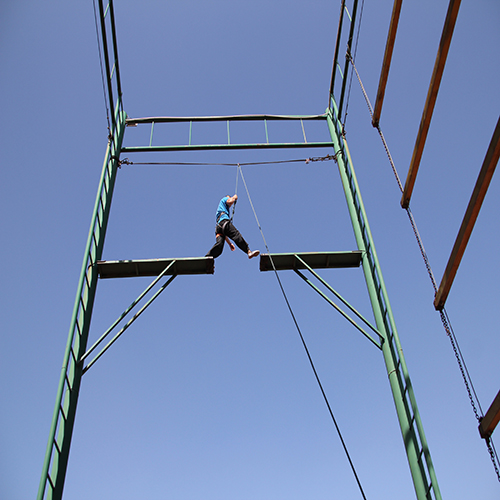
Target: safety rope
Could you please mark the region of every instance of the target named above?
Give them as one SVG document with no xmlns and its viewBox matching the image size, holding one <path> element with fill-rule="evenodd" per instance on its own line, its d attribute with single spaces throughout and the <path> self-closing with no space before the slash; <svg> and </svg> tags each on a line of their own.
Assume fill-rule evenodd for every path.
<svg viewBox="0 0 500 500">
<path fill-rule="evenodd" d="M 106 112 L 106 116 L 108 127 L 108 139 L 111 143 L 111 128 L 109 116 L 109 109 L 108 102 L 106 94 L 105 81 L 104 75 L 102 58 L 100 41 L 98 29 L 97 11 L 96 10 L 95 0 L 93 0 L 93 5 L 95 22 L 96 32 L 100 65 L 101 77 L 103 90 L 104 100 Z"/>
<path fill-rule="evenodd" d="M 236 177 L 235 194 L 237 196 L 238 183 L 239 171 L 241 168 L 239 164 L 238 164 L 236 173 Z M 232 222 L 234 217 L 236 205 L 237 203 L 237 199 L 236 199 L 233 205 L 232 210 L 232 214 L 230 220 Z"/>
<path fill-rule="evenodd" d="M 311 367 L 324 400 L 346 455 L 362 496 L 364 500 L 367 500 L 358 476 L 353 463 L 329 402 L 318 374 L 303 335 L 300 328 L 285 291 L 274 263 L 261 226 L 251 199 L 249 191 L 240 165 L 238 165 L 239 171 L 255 218 L 272 266 L 283 296 L 296 328 L 309 361 Z"/>
<path fill-rule="evenodd" d="M 483 412 L 464 358 L 462 354 L 448 315 L 444 306 L 440 313 L 441 320 L 445 331 L 449 339 L 458 364 L 459 368 L 476 420 L 480 423 L 482 419 Z M 438 289 L 437 284 L 431 267 L 429 259 L 423 245 L 422 239 L 418 231 L 414 218 L 409 206 L 406 210 L 430 279 L 436 296 Z M 391 154 L 384 136 L 378 123 L 376 127 L 382 141 L 401 193 L 405 192 Z M 490 437 L 485 439 L 487 448 L 498 480 L 500 483 L 500 471 L 499 466 L 500 462 L 492 441 Z M 356 67 L 352 58 L 348 55 L 355 72 L 363 94 L 373 123 L 373 109 Z"/>
<path fill-rule="evenodd" d="M 357 50 L 358 46 L 360 31 L 364 8 L 364 0 L 362 2 L 359 19 L 357 30 L 356 41 L 354 51 L 354 55 L 352 58 L 354 61 L 356 58 Z M 350 97 L 352 82 L 353 73 L 351 72 L 346 103 L 344 116 L 344 120 L 342 124 L 343 129 L 345 128 L 345 124 L 347 119 Z M 349 46 L 348 48 L 348 52 L 350 55 Z M 348 58 L 347 54 L 345 58 Z"/>
<path fill-rule="evenodd" d="M 124 158 L 119 161 L 120 165 L 149 165 L 153 166 L 157 165 L 174 166 L 225 166 L 229 167 L 250 166 L 280 164 L 291 163 L 305 163 L 307 164 L 313 162 L 326 161 L 335 159 L 339 152 L 334 155 L 329 154 L 322 157 L 312 157 L 300 159 L 281 160 L 261 162 L 233 163 L 221 163 L 217 162 L 213 163 L 205 162 L 133 162 L 128 159 L 130 158 Z"/>
</svg>

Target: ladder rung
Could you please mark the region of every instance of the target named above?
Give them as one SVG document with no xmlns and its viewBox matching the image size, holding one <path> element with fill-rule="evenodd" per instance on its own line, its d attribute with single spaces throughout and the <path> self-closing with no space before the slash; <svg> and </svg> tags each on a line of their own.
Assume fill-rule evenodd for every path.
<svg viewBox="0 0 500 500">
<path fill-rule="evenodd" d="M 67 421 L 67 415 L 65 413 L 64 409 L 62 405 L 59 406 L 59 410 L 61 414 L 61 415 L 65 422 Z"/>
<path fill-rule="evenodd" d="M 67 375 L 67 373 L 65 376 L 66 382 L 68 386 L 68 390 L 72 391 L 72 386 L 70 381 Z M 75 362 L 76 364 L 76 361 Z"/>
<path fill-rule="evenodd" d="M 57 439 L 55 439 L 53 440 L 56 451 L 60 454 L 61 454 L 61 449 L 58 444 Z"/>
<path fill-rule="evenodd" d="M 55 485 L 51 477 L 49 472 L 47 475 L 47 477 L 48 481 L 52 489 L 55 489 Z"/>
</svg>

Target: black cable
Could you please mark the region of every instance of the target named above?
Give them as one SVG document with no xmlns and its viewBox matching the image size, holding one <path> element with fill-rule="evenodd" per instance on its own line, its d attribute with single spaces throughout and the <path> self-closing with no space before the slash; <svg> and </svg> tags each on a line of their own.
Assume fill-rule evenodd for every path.
<svg viewBox="0 0 500 500">
<path fill-rule="evenodd" d="M 345 453 L 361 493 L 364 500 L 367 500 L 358 476 L 337 422 L 334 415 L 328 399 L 316 369 L 303 335 L 297 321 L 282 284 L 275 266 L 255 210 L 243 175 L 241 167 L 239 169 L 247 194 L 248 198 L 267 251 L 276 277 L 280 288 L 292 318 L 297 330 L 315 377 L 339 437 Z"/>
<path fill-rule="evenodd" d="M 307 163 L 335 159 L 338 153 L 335 155 L 327 155 L 323 157 L 313 157 L 301 159 L 279 160 L 273 161 L 240 163 L 200 162 L 132 162 L 127 158 L 121 159 L 120 164 L 125 165 L 152 165 L 181 166 L 226 166 L 231 167 L 265 165 L 277 164 L 294 163 Z"/>
<path fill-rule="evenodd" d="M 353 62 L 356 58 L 357 50 L 359 39 L 361 24 L 363 14 L 364 6 L 364 0 L 362 2 L 362 4 L 359 19 L 355 47 L 353 56 L 349 53 L 349 49 L 346 54 L 346 58 L 350 58 Z M 348 113 L 348 109 L 349 103 L 352 84 L 353 73 L 351 72 L 349 85 L 344 116 L 344 120 L 342 124 L 343 129 L 345 130 L 345 125 Z"/>
<path fill-rule="evenodd" d="M 96 9 L 95 0 L 93 0 L 93 4 L 95 23 L 98 48 L 101 76 L 105 105 L 106 113 L 106 117 L 108 125 L 108 135 L 111 136 L 111 127 L 109 117 L 109 108 L 106 93 L 105 83 L 104 79 L 103 66 L 100 41 L 98 27 L 97 14 Z"/>
<path fill-rule="evenodd" d="M 463 356 L 457 339 L 455 335 L 448 315 L 444 306 L 440 313 L 441 320 L 445 331 L 450 340 L 463 380 L 476 419 L 480 422 L 483 414 L 480 402 L 475 390 L 474 385 Z M 416 226 L 416 222 L 409 206 L 406 209 L 412 227 L 434 290 L 435 295 L 438 290 L 437 286 L 428 257 L 425 251 L 421 237 Z M 400 190 L 403 193 L 403 187 L 384 136 L 378 124 L 376 127 L 383 144 L 394 174 Z M 491 437 L 486 440 L 487 447 L 499 482 L 500 482 L 500 475 L 499 460 L 494 447 Z M 373 119 L 373 109 L 356 67 L 351 56 L 350 61 L 355 71 L 371 117 Z"/>
</svg>

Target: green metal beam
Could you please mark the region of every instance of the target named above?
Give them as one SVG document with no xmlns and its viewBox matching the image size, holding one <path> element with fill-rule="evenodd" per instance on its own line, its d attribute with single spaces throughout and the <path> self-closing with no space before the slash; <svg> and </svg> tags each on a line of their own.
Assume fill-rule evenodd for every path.
<svg viewBox="0 0 500 500">
<path fill-rule="evenodd" d="M 173 261 L 166 265 L 163 270 L 129 306 L 115 322 L 106 331 L 79 360 L 78 363 L 83 363 L 85 360 L 105 339 L 116 327 L 128 314 L 146 295 L 170 270 L 173 266 L 175 261 Z"/>
<path fill-rule="evenodd" d="M 81 380 L 83 365 L 77 362 L 85 352 L 88 336 L 97 283 L 97 270 L 94 263 L 101 259 L 116 176 L 119 164 L 118 160 L 125 127 L 125 112 L 117 111 L 115 115 L 116 130 L 108 145 L 104 162 L 82 266 L 77 292 L 57 394 L 56 401 L 38 493 L 37 500 L 60 500 L 62 497 Z M 119 103 L 116 110 L 120 109 Z"/>
<path fill-rule="evenodd" d="M 198 116 L 184 117 L 175 117 L 171 116 L 136 118 L 127 118 L 126 122 L 127 126 L 135 126 L 139 124 L 154 123 L 172 123 L 195 122 L 207 122 L 230 121 L 282 121 L 319 120 L 326 121 L 326 114 L 316 115 L 281 115 L 259 114 L 248 114 L 246 115 Z"/>
<path fill-rule="evenodd" d="M 336 41 L 333 61 L 331 79 L 330 83 L 329 96 L 333 95 L 337 67 L 337 63 L 340 46 L 340 43 L 342 31 L 343 17 L 345 9 L 345 0 L 342 0 L 341 5 Z"/>
<path fill-rule="evenodd" d="M 306 148 L 329 148 L 333 147 L 333 143 L 329 141 L 323 142 L 283 143 L 265 143 L 243 144 L 217 144 L 195 145 L 152 146 L 145 146 L 125 147 L 121 148 L 123 153 L 154 152 L 210 150 L 240 150 L 244 149 L 248 150 L 257 149 L 283 149 Z"/>
<path fill-rule="evenodd" d="M 308 142 L 306 138 L 303 121 L 326 121 L 326 114 L 318 115 L 281 115 L 259 114 L 244 115 L 206 116 L 195 116 L 179 117 L 165 116 L 127 119 L 127 126 L 135 127 L 142 124 L 151 124 L 151 135 L 149 146 L 129 146 L 122 149 L 123 153 L 150 152 L 187 151 L 214 150 L 286 149 L 301 148 L 331 148 L 334 144 L 330 141 L 318 141 Z M 166 145 L 152 146 L 153 126 L 162 123 L 190 123 L 188 144 Z M 266 139 L 265 143 L 230 144 L 230 122 L 259 121 L 263 123 Z M 227 143 L 211 144 L 192 144 L 192 123 L 207 122 L 211 123 L 227 121 Z M 300 121 L 304 138 L 304 142 L 282 143 L 269 143 L 267 121 Z"/>
<path fill-rule="evenodd" d="M 373 240 L 347 144 L 341 133 L 341 124 L 338 118 L 338 112 L 333 96 L 330 97 L 333 105 L 328 117 L 328 125 L 333 142 L 340 174 L 355 236 L 359 250 L 363 252 L 362 264 L 369 295 L 378 330 L 384 337 L 382 349 L 384 359 L 405 447 L 415 490 L 418 500 L 441 499 L 438 484 L 417 406 L 410 379 L 382 275 Z"/>
<path fill-rule="evenodd" d="M 106 77 L 106 84 L 108 93 L 109 105 L 112 106 L 115 101 L 113 95 L 113 75 L 115 78 L 118 94 L 116 103 L 117 101 L 121 105 L 121 87 L 118 60 L 116 33 L 114 19 L 113 0 L 109 0 L 106 10 L 104 8 L 102 0 L 99 0 L 99 16 L 101 28 L 102 47 Z M 106 25 L 106 18 L 108 10 L 109 6 L 111 29 L 112 46 L 111 55 L 108 44 Z M 115 120 L 115 115 L 112 115 L 112 129 L 117 130 L 117 124 Z M 113 60 L 113 64 L 116 70 L 113 72 L 110 62 L 110 54 Z"/>
<path fill-rule="evenodd" d="M 297 257 L 303 264 L 311 274 L 315 277 L 347 307 L 360 319 L 379 337 L 380 342 L 384 342 L 384 336 L 362 315 L 330 285 L 299 257 Z M 376 347 L 380 347 L 378 343 Z"/>
<path fill-rule="evenodd" d="M 360 326 L 346 313 L 336 304 L 324 293 L 317 287 L 303 274 L 299 270 L 295 270 L 295 273 L 302 279 L 314 290 L 321 296 L 338 312 L 349 322 L 357 329 L 369 340 L 378 348 L 381 349 L 381 345 L 368 333 Z M 352 306 L 335 291 L 330 287 L 328 287 L 342 302 L 350 307 L 356 314 L 361 319 L 368 325 L 381 337 L 381 342 L 383 340 L 378 331 L 371 326 L 369 322 L 362 317 Z"/>
<path fill-rule="evenodd" d="M 358 0 L 354 0 L 352 10 L 352 16 L 350 16 L 350 28 L 347 42 L 345 62 L 344 63 L 344 73 L 343 71 L 344 78 L 343 78 L 341 90 L 338 107 L 338 114 L 340 115 L 342 112 L 348 78 L 347 78 L 349 67 L 349 57 L 346 56 L 351 53 L 353 39 L 357 13 Z"/>
<path fill-rule="evenodd" d="M 175 274 L 179 275 L 190 274 L 214 274 L 214 257 L 204 257 L 169 259 L 122 260 L 118 261 L 103 261 L 97 262 L 97 267 L 100 279 L 111 278 L 146 277 L 162 275 L 166 270 L 169 275 Z"/>
<path fill-rule="evenodd" d="M 115 342 L 135 321 L 172 282 L 177 276 L 176 274 L 173 274 L 160 288 L 130 320 L 124 325 L 121 329 L 92 360 L 85 367 L 82 372 L 82 375 L 86 373 L 97 361 L 111 346 Z M 101 337 L 100 341 L 102 340 L 111 332 L 113 328 L 111 328 Z M 114 323 L 117 325 L 119 321 Z M 86 353 L 84 356 L 88 355 Z"/>
<path fill-rule="evenodd" d="M 361 252 L 357 251 L 350 251 L 346 252 L 321 252 L 283 253 L 261 254 L 260 259 L 260 271 L 264 272 L 268 271 L 292 269 L 307 269 L 316 268 L 314 269 L 359 267 L 361 263 Z"/>
</svg>

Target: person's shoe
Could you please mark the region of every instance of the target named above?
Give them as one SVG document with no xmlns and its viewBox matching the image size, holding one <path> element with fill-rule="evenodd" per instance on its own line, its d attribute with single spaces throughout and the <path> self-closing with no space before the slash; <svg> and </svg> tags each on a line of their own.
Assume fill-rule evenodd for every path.
<svg viewBox="0 0 500 500">
<path fill-rule="evenodd" d="M 260 251 L 258 250 L 250 251 L 249 249 L 248 254 L 249 259 L 250 259 L 259 255 L 260 253 Z"/>
</svg>

